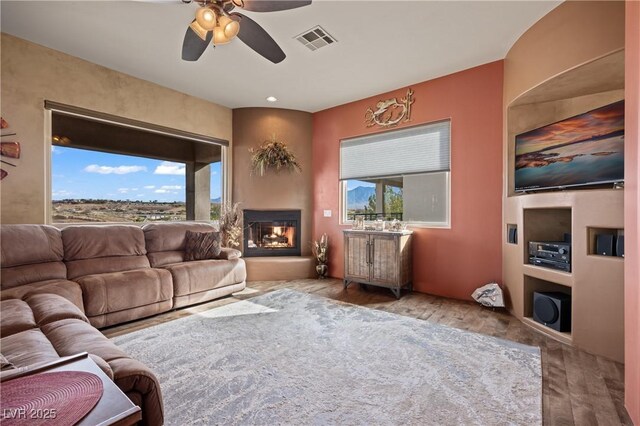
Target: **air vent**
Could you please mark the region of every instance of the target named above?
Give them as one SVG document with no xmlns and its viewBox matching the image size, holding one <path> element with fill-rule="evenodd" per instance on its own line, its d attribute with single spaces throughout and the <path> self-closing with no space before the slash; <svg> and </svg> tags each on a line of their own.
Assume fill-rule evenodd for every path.
<svg viewBox="0 0 640 426">
<path fill-rule="evenodd" d="M 331 36 L 328 32 L 321 27 L 317 26 L 295 37 L 299 41 L 308 48 L 313 51 L 317 50 L 321 48 L 337 42 L 337 40 Z"/>
</svg>

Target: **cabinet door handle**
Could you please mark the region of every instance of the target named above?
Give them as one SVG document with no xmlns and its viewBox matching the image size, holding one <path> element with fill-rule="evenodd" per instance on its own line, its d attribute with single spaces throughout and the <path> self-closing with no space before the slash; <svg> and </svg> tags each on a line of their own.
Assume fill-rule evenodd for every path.
<svg viewBox="0 0 640 426">
<path fill-rule="evenodd" d="M 370 264 L 370 243 L 368 240 L 366 243 L 366 264 Z"/>
<path fill-rule="evenodd" d="M 372 240 L 370 244 L 370 253 L 369 257 L 370 259 L 370 263 L 373 264 L 374 262 L 374 255 L 375 251 L 374 240 Z"/>
</svg>

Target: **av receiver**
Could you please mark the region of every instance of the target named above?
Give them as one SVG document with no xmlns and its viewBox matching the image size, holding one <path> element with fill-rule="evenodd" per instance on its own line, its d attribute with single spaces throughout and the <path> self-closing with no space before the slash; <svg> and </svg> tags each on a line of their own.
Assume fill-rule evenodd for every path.
<svg viewBox="0 0 640 426">
<path fill-rule="evenodd" d="M 541 242 L 531 241 L 529 244 L 529 255 L 536 258 L 552 260 L 557 262 L 570 263 L 571 261 L 571 243 L 563 242 Z"/>
<path fill-rule="evenodd" d="M 531 256 L 529 258 L 529 263 L 533 265 L 559 270 L 567 272 L 571 272 L 571 264 L 567 262 L 551 260 L 551 259 L 540 258 Z"/>
</svg>

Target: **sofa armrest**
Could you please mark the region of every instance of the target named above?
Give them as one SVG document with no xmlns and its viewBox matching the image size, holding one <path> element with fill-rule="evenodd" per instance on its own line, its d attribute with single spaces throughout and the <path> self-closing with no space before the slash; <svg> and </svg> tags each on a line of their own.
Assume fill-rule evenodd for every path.
<svg viewBox="0 0 640 426">
<path fill-rule="evenodd" d="M 240 258 L 243 254 L 238 250 L 231 248 L 222 248 L 220 254 L 219 253 L 218 259 L 229 260 Z"/>
</svg>

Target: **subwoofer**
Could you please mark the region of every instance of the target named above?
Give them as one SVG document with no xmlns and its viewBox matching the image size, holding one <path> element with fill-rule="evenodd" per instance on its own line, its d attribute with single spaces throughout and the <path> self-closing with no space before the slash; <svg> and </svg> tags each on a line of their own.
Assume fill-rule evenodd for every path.
<svg viewBox="0 0 640 426">
<path fill-rule="evenodd" d="M 533 319 L 538 322 L 557 331 L 564 332 L 571 332 L 571 296 L 560 292 L 533 292 Z"/>
</svg>

